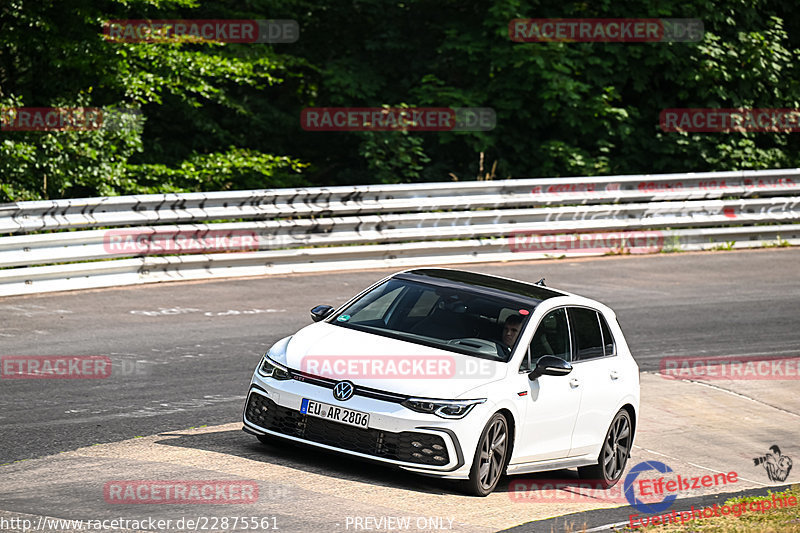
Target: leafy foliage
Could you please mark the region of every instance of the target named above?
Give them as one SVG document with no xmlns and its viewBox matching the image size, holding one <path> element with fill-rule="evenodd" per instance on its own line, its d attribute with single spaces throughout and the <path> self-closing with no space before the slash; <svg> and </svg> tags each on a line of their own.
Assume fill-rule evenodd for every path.
<svg viewBox="0 0 800 533">
<path fill-rule="evenodd" d="M 244 0 L 236 3 L 200 0 L 8 0 L 0 6 L 0 107 L 88 106 L 130 108 L 140 113 L 122 127 L 82 132 L 0 132 L 0 201 L 140 193 L 366 183 L 385 183 L 469 179 L 479 174 L 479 165 L 495 169 L 497 178 L 800 167 L 800 146 L 795 135 L 778 133 L 673 133 L 660 130 L 659 113 L 664 108 L 800 107 L 798 66 L 800 15 L 789 0 L 672 0 L 573 2 L 549 0 L 401 0 L 332 0 L 323 4 L 306 0 Z M 706 33 L 700 43 L 513 43 L 508 36 L 509 20 L 530 17 L 612 18 L 633 17 L 699 18 Z M 495 110 L 498 125 L 489 132 L 313 132 L 300 128 L 300 111 L 309 106 L 404 107 L 489 107 Z M 296 19 L 300 25 L 300 39 L 292 44 L 124 43 L 104 39 L 101 24 L 109 19 Z"/>
</svg>

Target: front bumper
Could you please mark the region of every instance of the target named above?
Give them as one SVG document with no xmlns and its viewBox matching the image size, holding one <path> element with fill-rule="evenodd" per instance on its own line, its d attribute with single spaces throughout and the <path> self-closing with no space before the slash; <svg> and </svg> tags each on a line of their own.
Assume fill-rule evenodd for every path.
<svg viewBox="0 0 800 533">
<path fill-rule="evenodd" d="M 468 478 L 470 465 L 466 464 L 462 446 L 476 446 L 475 420 L 479 413 L 471 412 L 464 419 L 447 420 L 431 415 L 414 412 L 395 402 L 356 395 L 346 402 L 335 401 L 329 389 L 301 381 L 264 378 L 255 372 L 243 413 L 244 429 L 250 433 L 274 436 L 366 459 L 396 466 L 413 472 L 455 479 Z M 369 428 L 361 428 L 300 413 L 302 398 L 308 398 L 370 414 Z"/>
</svg>

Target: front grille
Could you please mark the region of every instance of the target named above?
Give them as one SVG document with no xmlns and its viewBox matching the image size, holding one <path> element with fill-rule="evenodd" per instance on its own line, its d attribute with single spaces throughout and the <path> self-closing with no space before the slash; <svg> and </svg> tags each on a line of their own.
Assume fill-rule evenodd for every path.
<svg viewBox="0 0 800 533">
<path fill-rule="evenodd" d="M 428 433 L 408 432 L 395 433 L 374 429 L 363 429 L 303 414 L 298 411 L 277 405 L 273 400 L 254 392 L 250 394 L 244 417 L 249 422 L 264 429 L 314 442 L 381 458 L 417 464 L 443 466 L 450 462 L 446 446 L 442 437 Z"/>
<path fill-rule="evenodd" d="M 410 397 L 402 395 L 365 387 L 358 385 L 354 387 L 354 395 L 366 397 L 394 403 L 402 403 Z M 331 379 L 322 377 L 292 369 L 289 369 L 292 379 L 303 382 L 330 389 L 332 390 L 340 380 Z"/>
</svg>

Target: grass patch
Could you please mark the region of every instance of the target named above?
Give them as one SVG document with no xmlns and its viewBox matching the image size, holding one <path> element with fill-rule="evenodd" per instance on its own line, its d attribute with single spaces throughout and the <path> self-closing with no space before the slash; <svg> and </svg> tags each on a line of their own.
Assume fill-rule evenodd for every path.
<svg viewBox="0 0 800 533">
<path fill-rule="evenodd" d="M 710 250 L 715 251 L 719 251 L 721 250 L 726 251 L 730 251 L 734 249 L 735 241 L 727 241 L 727 242 L 719 244 L 716 245 L 710 248 Z"/>
</svg>

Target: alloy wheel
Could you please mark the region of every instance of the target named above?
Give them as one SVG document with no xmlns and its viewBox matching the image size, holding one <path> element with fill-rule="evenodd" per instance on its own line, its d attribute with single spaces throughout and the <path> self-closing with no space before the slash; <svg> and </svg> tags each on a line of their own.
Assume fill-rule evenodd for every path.
<svg viewBox="0 0 800 533">
<path fill-rule="evenodd" d="M 490 426 L 480 446 L 479 463 L 479 482 L 484 490 L 489 490 L 493 489 L 502 473 L 506 455 L 508 430 L 505 418 L 499 416 Z"/>
<path fill-rule="evenodd" d="M 632 434 L 629 420 L 627 416 L 618 416 L 613 423 L 611 428 L 607 435 L 603 450 L 603 454 L 602 463 L 606 478 L 612 480 L 618 478 L 625 466 L 630 451 Z"/>
</svg>

